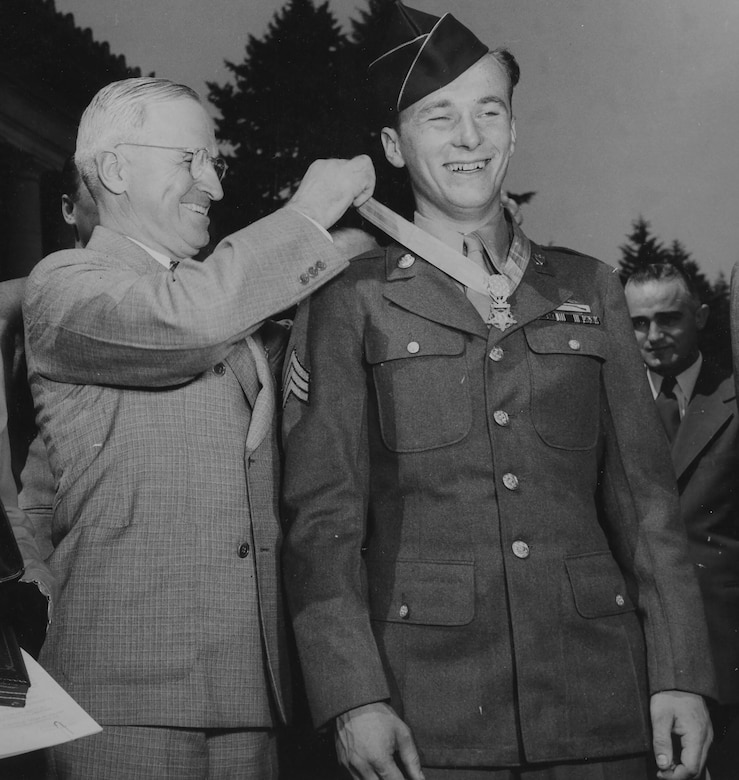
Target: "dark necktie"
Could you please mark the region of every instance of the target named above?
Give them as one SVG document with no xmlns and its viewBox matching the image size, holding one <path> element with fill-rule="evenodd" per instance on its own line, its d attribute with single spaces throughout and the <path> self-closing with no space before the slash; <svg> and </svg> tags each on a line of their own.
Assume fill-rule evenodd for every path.
<svg viewBox="0 0 739 780">
<path fill-rule="evenodd" d="M 680 423 L 680 416 L 679 405 L 674 390 L 676 383 L 675 377 L 664 376 L 660 390 L 655 400 L 662 422 L 670 442 L 673 442 L 678 430 Z"/>
</svg>

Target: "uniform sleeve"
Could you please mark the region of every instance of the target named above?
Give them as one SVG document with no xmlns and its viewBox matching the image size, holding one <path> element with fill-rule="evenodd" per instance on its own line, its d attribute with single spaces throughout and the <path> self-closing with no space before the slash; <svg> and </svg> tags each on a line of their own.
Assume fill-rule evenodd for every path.
<svg viewBox="0 0 739 780">
<path fill-rule="evenodd" d="M 224 239 L 204 263 L 184 259 L 169 273 L 152 261 L 150 273 L 95 250 L 95 236 L 89 248 L 60 253 L 42 261 L 29 278 L 24 304 L 27 347 L 35 372 L 56 381 L 83 384 L 106 384 L 143 387 L 168 386 L 190 380 L 225 357 L 235 343 L 256 329 L 264 319 L 293 305 L 348 265 L 325 235 L 296 211 L 285 208 Z M 128 241 L 118 236 L 124 251 Z"/>
<path fill-rule="evenodd" d="M 689 562 L 686 533 L 680 518 L 677 488 L 667 442 L 651 395 L 617 274 L 610 273 L 607 282 L 605 317 L 609 339 L 609 357 L 604 368 L 604 397 L 605 457 L 602 483 L 605 518 L 619 563 L 632 579 L 645 633 L 650 691 L 681 690 L 715 697 L 715 685 L 703 606 L 694 570 Z"/>
<path fill-rule="evenodd" d="M 342 278 L 332 283 L 299 307 L 287 356 L 283 383 L 285 399 L 283 426 L 286 460 L 284 482 L 284 496 L 289 528 L 284 549 L 286 588 L 310 705 L 316 726 L 349 709 L 389 697 L 388 687 L 369 622 L 362 548 L 365 536 L 368 494 L 367 383 L 363 353 L 363 315 L 348 281 Z"/>
</svg>

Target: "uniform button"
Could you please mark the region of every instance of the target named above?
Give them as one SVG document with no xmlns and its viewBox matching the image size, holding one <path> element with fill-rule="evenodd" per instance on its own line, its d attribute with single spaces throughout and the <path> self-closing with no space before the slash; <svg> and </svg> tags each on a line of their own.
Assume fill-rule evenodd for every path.
<svg viewBox="0 0 739 780">
<path fill-rule="evenodd" d="M 515 556 L 521 559 L 529 557 L 530 553 L 530 549 L 527 543 L 521 540 L 517 540 L 512 543 L 512 550 Z"/>
<path fill-rule="evenodd" d="M 576 350 L 580 350 L 581 346 L 580 342 L 579 341 L 575 339 L 571 339 L 568 343 L 569 347 L 573 350 L 578 351 Z"/>
<path fill-rule="evenodd" d="M 321 260 L 320 260 L 316 262 L 315 267 L 317 270 L 321 271 L 326 269 L 326 264 Z"/>
<path fill-rule="evenodd" d="M 503 349 L 498 346 L 494 346 L 489 353 L 489 358 L 496 362 L 502 360 L 504 353 Z"/>
<path fill-rule="evenodd" d="M 506 488 L 512 491 L 518 490 L 519 485 L 519 481 L 516 475 L 512 473 L 505 473 L 502 478 L 503 483 Z"/>
<path fill-rule="evenodd" d="M 620 594 L 617 594 L 615 599 L 617 606 L 622 607 L 625 605 L 625 601 L 624 597 Z"/>
<path fill-rule="evenodd" d="M 420 346 L 417 341 L 411 341 L 407 346 L 407 351 L 412 354 L 415 354 L 419 352 Z"/>
<path fill-rule="evenodd" d="M 397 262 L 397 266 L 402 269 L 406 269 L 410 267 L 414 264 L 415 260 L 414 256 L 408 253 L 406 253 L 399 258 Z"/>
<path fill-rule="evenodd" d="M 400 606 L 399 611 L 398 613 L 401 619 L 406 619 L 409 617 L 409 613 L 410 611 L 408 605 L 404 603 Z"/>
<path fill-rule="evenodd" d="M 309 283 L 310 278 L 308 274 L 304 273 L 300 275 L 299 279 L 301 283 L 301 284 L 305 285 Z"/>
<path fill-rule="evenodd" d="M 220 362 L 213 366 L 213 373 L 219 376 L 225 375 L 226 369 L 224 363 Z"/>
<path fill-rule="evenodd" d="M 500 426 L 508 426 L 510 419 L 508 413 L 502 410 L 497 410 L 493 413 L 493 417 L 496 423 Z"/>
<path fill-rule="evenodd" d="M 238 554 L 240 558 L 245 558 L 249 555 L 250 547 L 248 543 L 242 543 L 238 549 Z"/>
</svg>

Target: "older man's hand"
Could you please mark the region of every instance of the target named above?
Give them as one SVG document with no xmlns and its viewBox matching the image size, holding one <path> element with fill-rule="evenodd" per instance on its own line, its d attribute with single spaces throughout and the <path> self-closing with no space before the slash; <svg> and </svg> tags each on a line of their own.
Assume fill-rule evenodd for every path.
<svg viewBox="0 0 739 780">
<path fill-rule="evenodd" d="M 375 174 L 374 167 L 368 155 L 361 155 L 348 160 L 338 159 L 317 160 L 311 164 L 296 192 L 288 204 L 327 229 L 336 223 L 350 206 L 358 206 L 365 202 L 373 193 L 375 184 Z"/>
<path fill-rule="evenodd" d="M 709 713 L 704 699 L 696 694 L 673 690 L 656 693 L 652 696 L 650 708 L 653 731 L 653 748 L 658 770 L 657 777 L 663 780 L 691 780 L 699 777 L 705 765 L 708 751 L 713 735 Z M 676 754 L 673 748 L 673 735 L 679 741 L 680 751 Z"/>
</svg>

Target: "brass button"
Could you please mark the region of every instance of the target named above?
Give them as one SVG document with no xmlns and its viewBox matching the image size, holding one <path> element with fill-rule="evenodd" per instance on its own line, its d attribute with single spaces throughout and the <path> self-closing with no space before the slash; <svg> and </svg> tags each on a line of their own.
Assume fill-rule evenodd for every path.
<svg viewBox="0 0 739 780">
<path fill-rule="evenodd" d="M 499 362 L 504 357 L 504 352 L 502 348 L 498 346 L 494 346 L 489 353 L 489 358 L 495 362 Z"/>
<path fill-rule="evenodd" d="M 529 558 L 530 553 L 530 549 L 527 543 L 521 540 L 517 540 L 512 543 L 512 550 L 515 556 L 521 559 Z"/>
<path fill-rule="evenodd" d="M 615 599 L 617 606 L 622 607 L 625 605 L 625 601 L 624 597 L 620 594 L 617 594 L 615 598 Z"/>
<path fill-rule="evenodd" d="M 415 261 L 415 257 L 407 252 L 399 258 L 397 262 L 397 266 L 402 269 L 406 269 L 411 267 Z"/>
<path fill-rule="evenodd" d="M 509 490 L 514 491 L 518 489 L 519 485 L 519 481 L 516 475 L 512 473 L 507 473 L 503 475 L 502 480 L 505 487 Z"/>
<path fill-rule="evenodd" d="M 510 421 L 509 414 L 502 410 L 496 410 L 493 414 L 494 421 L 500 426 L 504 427 L 508 425 Z"/>
<path fill-rule="evenodd" d="M 575 339 L 571 339 L 568 343 L 569 346 L 572 350 L 577 351 L 581 349 L 581 345 L 579 341 Z"/>
<path fill-rule="evenodd" d="M 399 617 L 402 619 L 406 619 L 409 617 L 409 613 L 410 611 L 408 605 L 404 603 L 400 606 L 399 611 Z"/>
<path fill-rule="evenodd" d="M 420 345 L 415 341 L 411 341 L 407 346 L 407 351 L 412 354 L 414 354 L 418 353 L 420 349 Z"/>
</svg>

